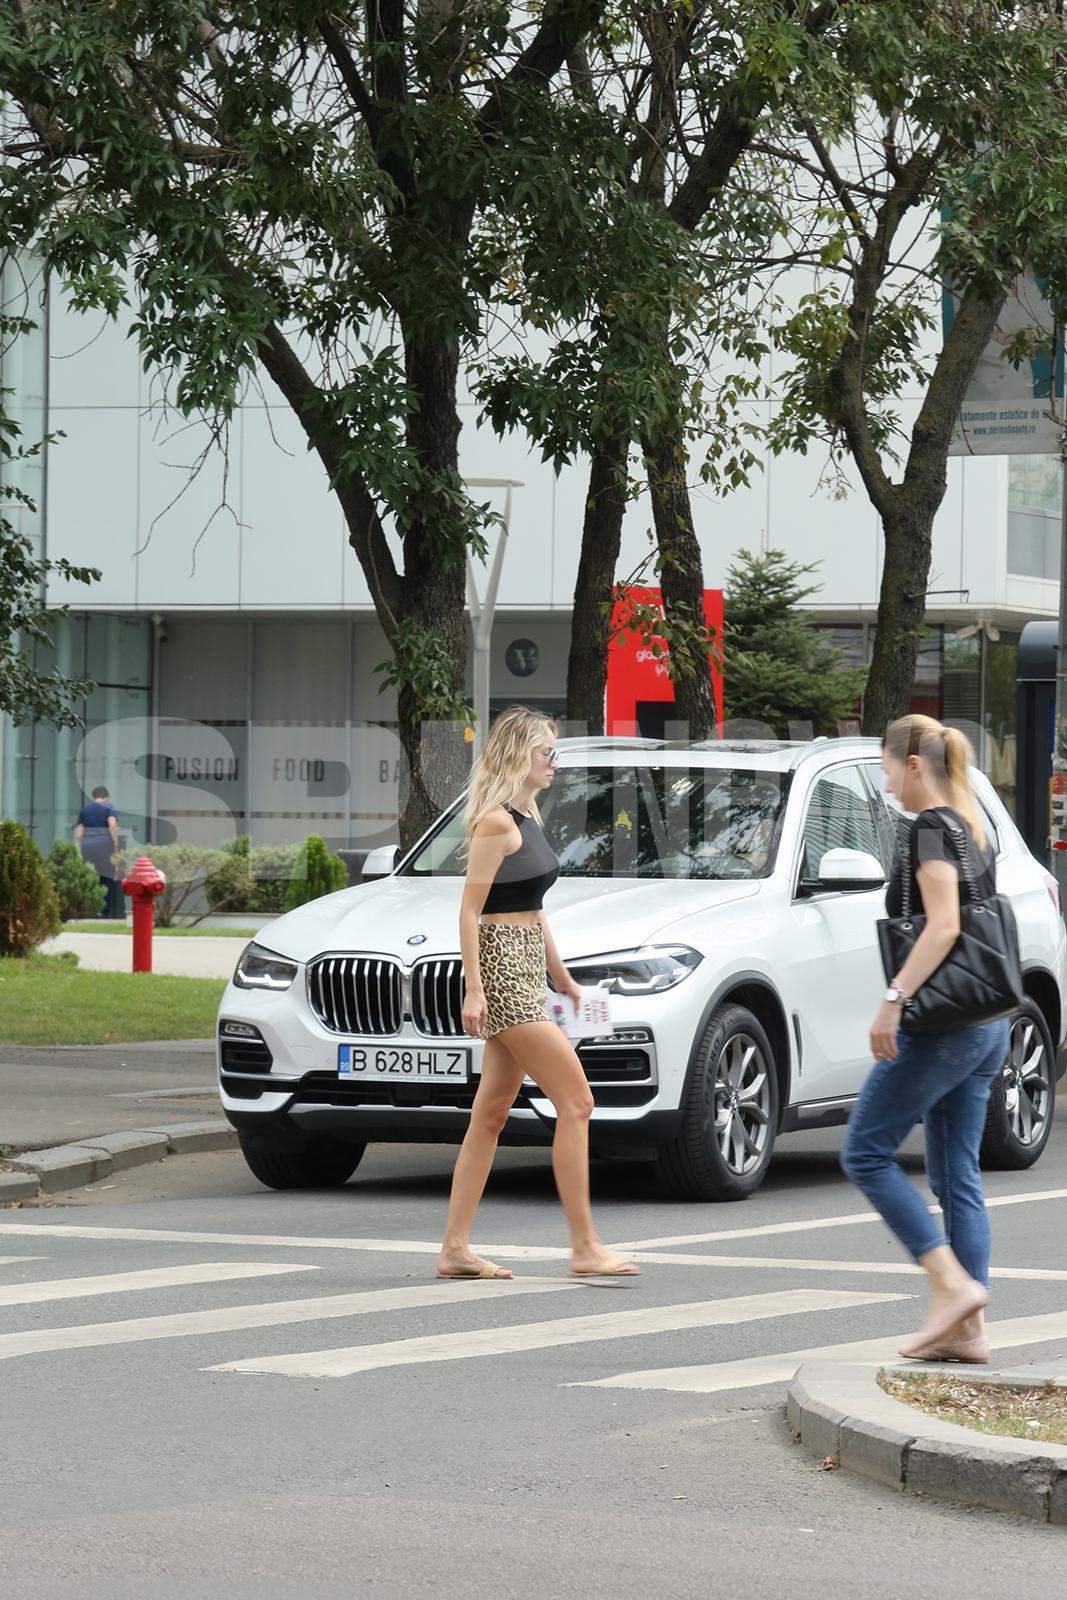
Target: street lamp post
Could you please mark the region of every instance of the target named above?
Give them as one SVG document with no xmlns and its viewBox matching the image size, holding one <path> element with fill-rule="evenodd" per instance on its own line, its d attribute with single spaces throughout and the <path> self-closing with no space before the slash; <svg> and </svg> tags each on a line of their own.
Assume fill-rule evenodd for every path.
<svg viewBox="0 0 1067 1600">
<path fill-rule="evenodd" d="M 468 488 L 505 488 L 505 503 L 503 521 L 492 558 L 484 597 L 479 598 L 471 556 L 467 556 L 467 593 L 471 619 L 473 642 L 473 692 L 475 715 L 473 756 L 476 761 L 484 747 L 489 717 L 491 640 L 496 601 L 510 524 L 513 488 L 523 487 L 522 481 L 505 478 L 471 478 L 463 480 Z"/>
</svg>

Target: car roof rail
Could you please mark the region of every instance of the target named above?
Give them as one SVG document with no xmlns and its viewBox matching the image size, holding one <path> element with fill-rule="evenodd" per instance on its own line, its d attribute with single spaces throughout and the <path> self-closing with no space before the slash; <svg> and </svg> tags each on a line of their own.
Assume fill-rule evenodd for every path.
<svg viewBox="0 0 1067 1600">
<path fill-rule="evenodd" d="M 843 747 L 873 752 L 881 749 L 881 742 L 876 735 L 846 734 L 832 736 L 822 735 L 804 743 L 798 750 L 791 764 L 794 769 L 804 760 Z"/>
<path fill-rule="evenodd" d="M 737 736 L 739 737 L 722 739 L 714 738 L 693 742 L 677 747 L 705 751 L 732 751 L 753 752 L 786 750 L 798 746 L 799 741 Z"/>
<path fill-rule="evenodd" d="M 555 740 L 556 748 L 577 747 L 608 748 L 616 747 L 663 748 L 667 743 L 666 739 L 635 735 L 574 735 Z"/>
</svg>

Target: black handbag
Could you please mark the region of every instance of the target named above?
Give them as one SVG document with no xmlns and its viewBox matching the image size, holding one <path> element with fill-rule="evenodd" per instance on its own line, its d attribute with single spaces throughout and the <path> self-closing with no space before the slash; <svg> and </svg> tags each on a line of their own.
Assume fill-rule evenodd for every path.
<svg viewBox="0 0 1067 1600">
<path fill-rule="evenodd" d="M 906 1032 L 938 1032 L 994 1020 L 1013 1014 L 1023 999 L 1018 933 L 1014 910 L 1006 897 L 996 893 L 984 899 L 978 896 L 965 831 L 946 817 L 967 885 L 969 902 L 960 906 L 960 935 L 942 963 L 922 984 L 902 1012 L 901 1027 Z M 880 951 L 887 982 L 897 976 L 926 924 L 925 915 L 911 913 L 911 850 L 902 865 L 902 915 L 879 920 L 877 927 Z"/>
</svg>

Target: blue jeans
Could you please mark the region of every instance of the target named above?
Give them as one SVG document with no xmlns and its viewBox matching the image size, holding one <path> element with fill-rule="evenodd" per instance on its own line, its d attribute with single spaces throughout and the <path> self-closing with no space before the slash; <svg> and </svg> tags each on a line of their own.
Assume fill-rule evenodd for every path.
<svg viewBox="0 0 1067 1600">
<path fill-rule="evenodd" d="M 1010 1025 L 1007 1018 L 992 1022 L 934 1034 L 898 1034 L 899 1053 L 892 1061 L 875 1063 L 851 1115 L 840 1164 L 848 1177 L 859 1187 L 913 1258 L 949 1243 L 965 1270 L 987 1288 L 991 1237 L 978 1160 L 991 1085 L 1006 1056 Z M 943 1229 L 893 1157 L 916 1123 L 924 1123 L 927 1176 L 943 1211 Z"/>
</svg>

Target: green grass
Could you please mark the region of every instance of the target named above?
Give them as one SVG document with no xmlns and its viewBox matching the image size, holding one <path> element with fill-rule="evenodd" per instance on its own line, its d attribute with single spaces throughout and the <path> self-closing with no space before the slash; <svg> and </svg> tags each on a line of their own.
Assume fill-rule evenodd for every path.
<svg viewBox="0 0 1067 1600">
<path fill-rule="evenodd" d="M 243 928 L 226 926 L 197 926 L 191 927 L 179 926 L 166 928 L 154 927 L 153 937 L 195 937 L 216 936 L 241 938 L 247 941 L 253 938 L 256 930 L 250 927 Z M 104 919 L 97 921 L 72 921 L 63 924 L 61 931 L 65 933 L 132 934 L 132 925 L 124 921 Z"/>
<path fill-rule="evenodd" d="M 83 970 L 66 957 L 37 955 L 24 959 L 0 957 L 0 1043 L 31 1044 L 101 1044 L 214 1036 L 217 1007 L 226 981 L 159 974 L 112 973 Z"/>
</svg>

